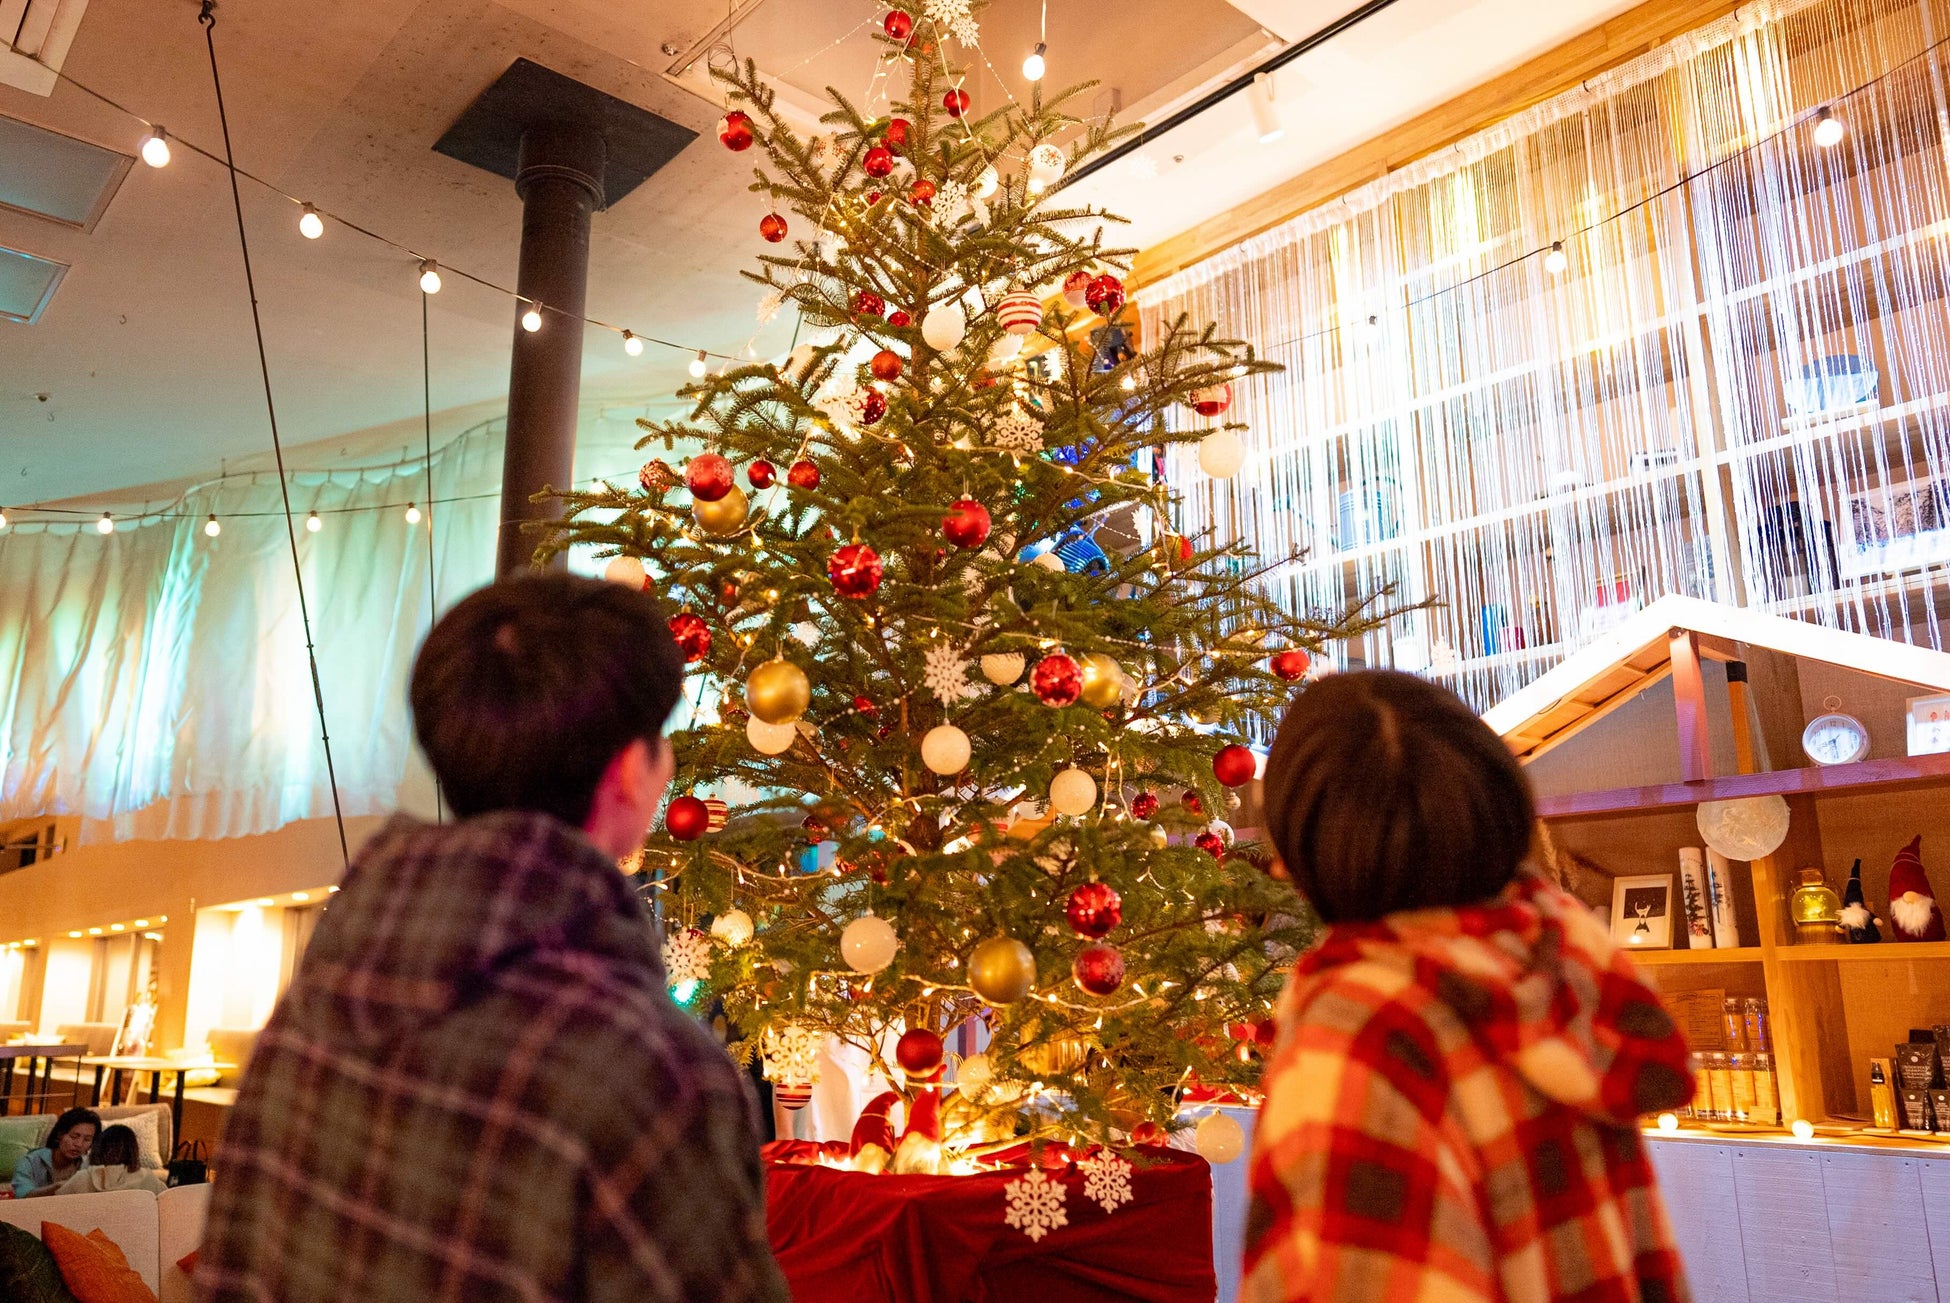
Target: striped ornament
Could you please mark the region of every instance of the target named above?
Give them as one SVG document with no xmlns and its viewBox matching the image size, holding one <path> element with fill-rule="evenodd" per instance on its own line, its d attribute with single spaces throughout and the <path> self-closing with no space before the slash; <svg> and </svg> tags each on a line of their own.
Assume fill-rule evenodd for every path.
<svg viewBox="0 0 1950 1303">
<path fill-rule="evenodd" d="M 1004 296 L 997 306 L 997 316 L 1005 331 L 1014 335 L 1025 335 L 1034 331 L 1040 326 L 1042 319 L 1042 306 L 1040 300 L 1030 293 L 1019 291 Z"/>
<path fill-rule="evenodd" d="M 716 832 L 722 830 L 728 822 L 728 804 L 722 800 L 714 797 L 706 797 L 703 801 L 707 811 L 707 832 Z"/>
<path fill-rule="evenodd" d="M 789 1110 L 797 1111 L 810 1102 L 812 1092 L 809 1085 L 784 1085 L 774 1083 L 773 1096 Z"/>
</svg>

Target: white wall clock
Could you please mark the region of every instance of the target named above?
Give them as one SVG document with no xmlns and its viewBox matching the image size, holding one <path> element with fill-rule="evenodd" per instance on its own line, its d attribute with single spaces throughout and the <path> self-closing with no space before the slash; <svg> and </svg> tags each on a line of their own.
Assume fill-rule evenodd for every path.
<svg viewBox="0 0 1950 1303">
<path fill-rule="evenodd" d="M 1810 722 L 1802 735 L 1802 745 L 1807 755 L 1818 764 L 1833 765 L 1852 763 L 1865 757 L 1869 749 L 1869 736 L 1865 725 L 1858 719 L 1839 710 L 1840 698 L 1830 697 L 1823 704 L 1828 712 Z"/>
</svg>

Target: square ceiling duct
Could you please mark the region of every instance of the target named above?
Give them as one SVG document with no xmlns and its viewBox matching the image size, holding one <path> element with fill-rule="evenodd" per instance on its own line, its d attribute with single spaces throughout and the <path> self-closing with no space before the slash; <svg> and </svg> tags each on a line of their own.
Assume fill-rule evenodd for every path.
<svg viewBox="0 0 1950 1303">
<path fill-rule="evenodd" d="M 89 0 L 0 0 L 0 82 L 43 96 L 51 95 Z"/>
<path fill-rule="evenodd" d="M 132 157 L 22 121 L 0 115 L 0 206 L 55 222 L 84 232 L 93 230 L 133 163 Z"/>
<path fill-rule="evenodd" d="M 0 247 L 0 320 L 32 325 L 47 307 L 67 270 L 67 265 L 24 252 Z"/>
</svg>

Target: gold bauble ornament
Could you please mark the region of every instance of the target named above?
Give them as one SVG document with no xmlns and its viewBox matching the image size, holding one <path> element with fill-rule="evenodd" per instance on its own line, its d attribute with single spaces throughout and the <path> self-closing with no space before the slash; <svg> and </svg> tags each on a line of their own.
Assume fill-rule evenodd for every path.
<svg viewBox="0 0 1950 1303">
<path fill-rule="evenodd" d="M 969 986 L 991 1005 L 1006 1006 L 1020 1000 L 1034 987 L 1037 975 L 1034 956 L 1027 946 L 1012 937 L 1000 936 L 983 941 L 974 949 L 968 962 Z"/>
<path fill-rule="evenodd" d="M 1086 703 L 1098 709 L 1108 709 L 1117 704 L 1122 694 L 1124 682 L 1123 671 L 1116 661 L 1108 655 L 1092 653 L 1081 657 L 1082 685 L 1081 696 Z"/>
<path fill-rule="evenodd" d="M 737 533 L 745 525 L 748 513 L 748 500 L 744 491 L 734 485 L 724 496 L 714 501 L 694 500 L 692 506 L 693 515 L 699 526 L 705 533 L 715 536 L 725 536 Z"/>
<path fill-rule="evenodd" d="M 1148 836 L 1151 844 L 1154 848 L 1163 849 L 1169 845 L 1169 834 L 1163 826 L 1158 824 L 1150 824 L 1148 832 Z"/>
<path fill-rule="evenodd" d="M 1044 1077 L 1071 1075 L 1083 1067 L 1088 1060 L 1090 1046 L 1082 1038 L 1065 1031 L 1035 1044 L 1024 1044 L 1018 1055 L 1018 1061 L 1032 1072 Z M 1040 1029 L 1024 1028 L 1024 1041 L 1040 1034 Z"/>
<path fill-rule="evenodd" d="M 810 705 L 811 685 L 804 671 L 781 657 L 763 663 L 754 669 L 748 677 L 745 690 L 746 703 L 753 716 L 767 724 L 782 725 L 795 723 Z"/>
</svg>

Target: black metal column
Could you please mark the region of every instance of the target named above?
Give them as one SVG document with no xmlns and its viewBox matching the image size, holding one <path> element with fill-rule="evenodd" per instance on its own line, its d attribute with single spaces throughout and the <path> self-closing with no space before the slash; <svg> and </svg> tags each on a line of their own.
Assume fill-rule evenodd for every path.
<svg viewBox="0 0 1950 1303">
<path fill-rule="evenodd" d="M 536 124 L 523 132 L 515 185 L 524 207 L 517 291 L 527 301 L 516 303 L 496 572 L 501 578 L 530 569 L 538 538 L 522 529 L 523 523 L 554 519 L 561 515 L 559 503 L 532 500 L 545 489 L 564 490 L 572 484 L 592 212 L 604 201 L 605 140 L 593 127 Z M 540 330 L 525 331 L 519 319 L 535 303 L 542 304 Z"/>
</svg>

